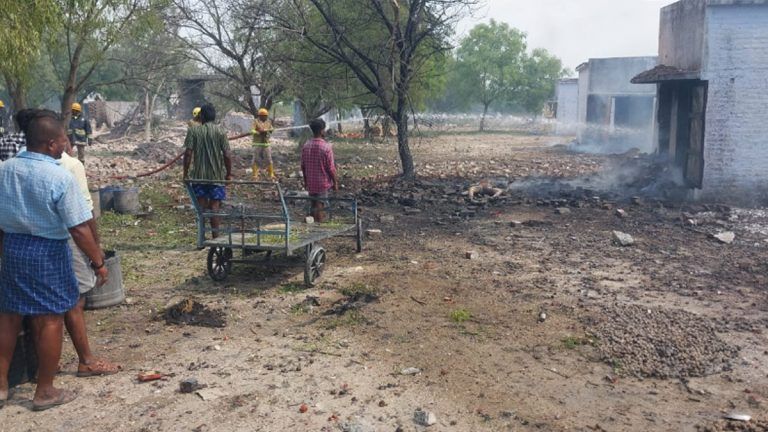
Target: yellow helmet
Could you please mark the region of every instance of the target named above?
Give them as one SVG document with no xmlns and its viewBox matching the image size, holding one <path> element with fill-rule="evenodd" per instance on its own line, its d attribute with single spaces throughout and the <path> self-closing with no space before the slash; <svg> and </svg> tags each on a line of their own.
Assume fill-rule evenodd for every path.
<svg viewBox="0 0 768 432">
<path fill-rule="evenodd" d="M 201 108 L 199 107 L 195 107 L 192 111 L 192 115 L 193 117 L 197 117 L 199 116 L 201 112 Z"/>
<path fill-rule="evenodd" d="M 258 110 L 258 115 L 261 116 L 267 116 L 269 115 L 269 111 L 265 108 L 262 108 Z"/>
<path fill-rule="evenodd" d="M 0 101 L 0 108 L 4 107 L 5 106 L 3 101 L 1 99 Z"/>
<path fill-rule="evenodd" d="M 81 112 L 82 110 L 82 108 L 80 104 L 75 102 L 75 103 L 72 104 L 71 109 L 73 111 Z"/>
</svg>

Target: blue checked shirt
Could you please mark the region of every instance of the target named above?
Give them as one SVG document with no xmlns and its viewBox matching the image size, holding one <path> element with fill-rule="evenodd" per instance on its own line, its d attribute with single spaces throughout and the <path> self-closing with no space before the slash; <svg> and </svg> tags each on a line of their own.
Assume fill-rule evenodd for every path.
<svg viewBox="0 0 768 432">
<path fill-rule="evenodd" d="M 56 160 L 44 154 L 25 151 L 16 157 L 0 164 L 0 230 L 8 233 L 27 234 L 54 240 L 65 240 L 70 237 L 68 229 L 92 219 L 92 213 L 80 191 L 73 176 L 58 164 Z"/>
</svg>

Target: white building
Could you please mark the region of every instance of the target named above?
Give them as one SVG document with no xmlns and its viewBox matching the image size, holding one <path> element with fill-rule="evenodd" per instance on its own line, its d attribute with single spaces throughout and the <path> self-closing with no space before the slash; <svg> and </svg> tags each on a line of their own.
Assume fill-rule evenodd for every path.
<svg viewBox="0 0 768 432">
<path fill-rule="evenodd" d="M 631 79 L 639 73 L 656 65 L 657 57 L 627 57 L 615 58 L 591 59 L 576 68 L 579 74 L 578 85 L 578 140 L 580 145 L 608 153 L 622 152 L 634 147 L 647 152 L 653 150 L 653 119 L 656 91 L 655 86 L 646 84 L 632 84 Z"/>
<path fill-rule="evenodd" d="M 563 79 L 558 82 L 556 90 L 556 107 L 555 111 L 556 125 L 556 133 L 559 135 L 575 135 L 577 129 L 578 119 L 578 79 Z"/>
<path fill-rule="evenodd" d="M 686 184 L 693 189 L 695 197 L 744 201 L 757 199 L 763 201 L 768 197 L 768 92 L 768 0 L 683 0 L 661 9 L 659 60 L 656 67 L 637 76 L 634 83 L 658 83 L 658 104 L 656 126 L 657 150 L 681 170 Z"/>
</svg>

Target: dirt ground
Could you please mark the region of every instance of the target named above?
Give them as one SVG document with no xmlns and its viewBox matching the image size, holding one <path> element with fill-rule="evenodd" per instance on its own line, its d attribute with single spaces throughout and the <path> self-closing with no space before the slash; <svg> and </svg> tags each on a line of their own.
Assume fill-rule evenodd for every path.
<svg viewBox="0 0 768 432">
<path fill-rule="evenodd" d="M 142 202 L 154 211 L 145 217 L 104 215 L 100 223 L 107 247 L 120 251 L 128 300 L 124 305 L 88 313 L 91 341 L 98 353 L 122 363 L 126 371 L 106 378 L 75 378 L 76 358 L 67 339 L 58 386 L 79 389 L 80 398 L 67 406 L 41 413 L 31 413 L 31 384 L 16 388 L 8 405 L 0 411 L 0 431 L 581 431 L 768 431 L 768 310 L 767 281 L 768 211 L 714 205 L 674 203 L 610 187 L 591 187 L 587 177 L 621 169 L 635 155 L 599 156 L 569 152 L 560 138 L 509 133 L 456 134 L 413 140 L 420 178 L 414 185 L 390 181 L 397 168 L 394 142 L 336 141 L 335 148 L 346 194 L 358 196 L 366 229 L 381 229 L 381 234 L 366 238 L 363 252 L 357 255 L 352 238 L 324 242 L 330 260 L 316 288 L 304 289 L 301 262 L 275 268 L 237 263 L 227 282 L 215 283 L 205 273 L 206 251 L 194 250 L 194 217 L 178 180 L 180 168 L 140 181 Z M 167 307 L 187 297 L 224 312 L 227 324 L 224 328 L 168 325 L 157 316 Z M 484 177 L 512 186 L 501 200 L 472 203 L 461 192 Z M 276 146 L 278 169 L 285 187 L 298 188 L 295 144 L 282 140 Z M 92 148 L 93 183 L 106 184 L 114 149 L 107 142 Z M 246 179 L 247 144 L 235 144 L 237 176 Z M 180 382 L 190 377 L 207 386 L 198 393 L 179 393 Z M 418 408 L 434 413 L 437 423 L 426 428 L 413 421 Z M 137 374 L 154 370 L 167 375 L 163 380 L 139 384 Z M 623 247 L 613 241 L 613 230 L 631 234 L 636 244 Z M 735 233 L 735 241 L 726 245 L 711 236 L 726 230 Z M 729 413 L 749 414 L 750 423 L 723 420 Z M 157 166 L 157 159 L 141 161 L 147 166 Z M 417 374 L 402 374 L 406 368 L 418 368 Z"/>
</svg>

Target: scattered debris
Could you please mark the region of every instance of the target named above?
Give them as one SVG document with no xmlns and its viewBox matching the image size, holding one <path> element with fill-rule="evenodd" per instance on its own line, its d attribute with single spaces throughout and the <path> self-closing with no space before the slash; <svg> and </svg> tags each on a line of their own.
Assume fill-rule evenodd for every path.
<svg viewBox="0 0 768 432">
<path fill-rule="evenodd" d="M 560 207 L 555 209 L 555 214 L 564 215 L 566 215 L 571 214 L 571 210 L 568 208 L 564 207 Z"/>
<path fill-rule="evenodd" d="M 479 254 L 475 251 L 466 251 L 465 254 L 465 258 L 470 260 L 474 260 L 478 258 L 479 256 Z"/>
<path fill-rule="evenodd" d="M 305 219 L 305 223 L 308 224 L 314 224 L 315 220 L 313 216 L 306 216 Z"/>
<path fill-rule="evenodd" d="M 616 231 L 612 231 L 614 242 L 619 245 L 624 247 L 631 246 L 635 244 L 635 239 L 630 235 L 622 232 Z"/>
<path fill-rule="evenodd" d="M 382 230 L 378 229 L 370 229 L 366 230 L 366 235 L 369 237 L 381 237 L 382 235 Z"/>
<path fill-rule="evenodd" d="M 700 377 L 731 370 L 731 361 L 737 357 L 739 349 L 728 344 L 718 337 L 710 321 L 683 310 L 665 309 L 650 309 L 635 305 L 615 305 L 602 307 L 598 313 L 585 320 L 597 341 L 597 347 L 602 359 L 613 366 L 615 374 L 633 376 L 663 378 Z"/>
<path fill-rule="evenodd" d="M 216 388 L 207 388 L 203 389 L 197 391 L 196 394 L 204 401 L 209 401 L 217 399 L 228 395 L 223 390 Z"/>
<path fill-rule="evenodd" d="M 299 408 L 299 412 L 302 413 L 306 413 L 308 410 L 309 409 L 307 405 L 303 403 L 302 403 Z"/>
<path fill-rule="evenodd" d="M 395 221 L 395 217 L 391 215 L 383 215 L 379 217 L 380 222 L 390 223 Z"/>
<path fill-rule="evenodd" d="M 147 382 L 159 380 L 163 378 L 164 376 L 165 375 L 156 371 L 148 371 L 146 372 L 140 372 L 137 376 L 138 381 L 141 382 Z"/>
<path fill-rule="evenodd" d="M 538 321 L 541 322 L 545 322 L 548 317 L 547 313 L 543 311 L 539 313 L 538 317 Z"/>
<path fill-rule="evenodd" d="M 414 367 L 409 367 L 401 370 L 400 374 L 408 376 L 409 375 L 416 375 L 420 373 L 421 373 L 421 369 Z"/>
<path fill-rule="evenodd" d="M 417 408 L 414 413 L 414 422 L 422 426 L 432 426 L 437 422 L 437 418 L 435 414 L 431 412 L 422 410 L 421 408 Z"/>
<path fill-rule="evenodd" d="M 510 226 L 513 228 L 519 228 L 523 226 L 523 222 L 515 220 L 514 220 L 510 222 Z"/>
<path fill-rule="evenodd" d="M 207 387 L 207 385 L 198 383 L 197 379 L 193 378 L 189 378 L 181 381 L 180 384 L 179 389 L 181 393 L 188 394 Z"/>
<path fill-rule="evenodd" d="M 622 209 L 617 209 L 615 212 L 616 216 L 617 216 L 620 218 L 625 218 L 628 216 L 626 211 Z"/>
<path fill-rule="evenodd" d="M 729 232 L 723 232 L 713 235 L 713 237 L 719 241 L 724 244 L 732 244 L 735 240 L 736 236 L 734 232 L 727 231 Z"/>
<path fill-rule="evenodd" d="M 225 314 L 223 311 L 211 309 L 196 301 L 191 299 L 185 299 L 166 309 L 162 315 L 168 325 L 187 325 L 217 328 L 221 328 L 226 326 Z"/>
<path fill-rule="evenodd" d="M 722 417 L 729 420 L 748 422 L 753 418 L 749 415 L 738 413 L 730 413 L 725 415 Z"/>
</svg>

